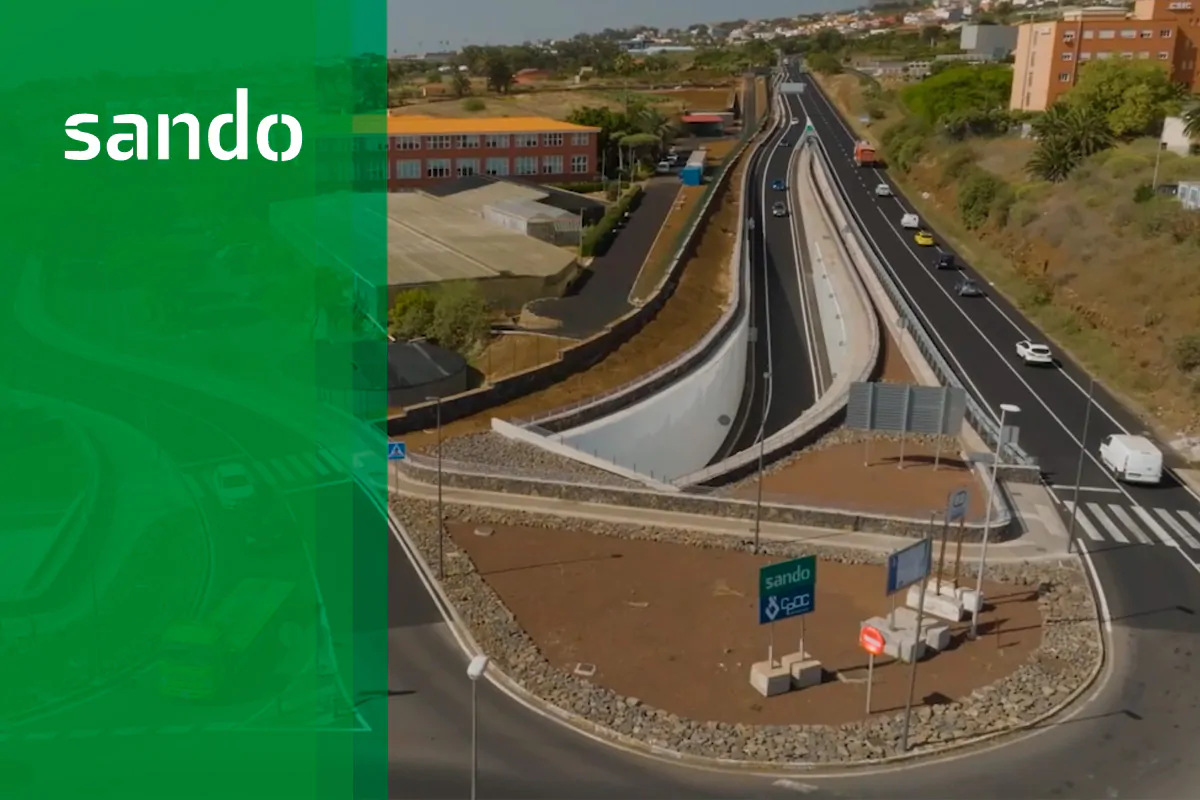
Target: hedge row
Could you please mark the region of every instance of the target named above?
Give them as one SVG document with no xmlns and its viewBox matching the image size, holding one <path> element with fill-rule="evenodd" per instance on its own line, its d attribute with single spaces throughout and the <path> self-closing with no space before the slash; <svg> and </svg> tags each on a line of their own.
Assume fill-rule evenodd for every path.
<svg viewBox="0 0 1200 800">
<path fill-rule="evenodd" d="M 624 214 L 636 210 L 642 198 L 642 186 L 634 185 L 609 208 L 597 224 L 584 230 L 581 251 L 584 257 L 604 255 L 615 235 L 617 224 Z"/>
<path fill-rule="evenodd" d="M 606 182 L 597 180 L 597 181 L 570 182 L 550 185 L 554 188 L 581 194 L 590 194 L 605 191 L 606 187 Z"/>
</svg>

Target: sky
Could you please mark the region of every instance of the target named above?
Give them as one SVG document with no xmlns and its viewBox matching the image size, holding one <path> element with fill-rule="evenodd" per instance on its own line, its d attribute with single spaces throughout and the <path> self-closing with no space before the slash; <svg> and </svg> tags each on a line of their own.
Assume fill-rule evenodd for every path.
<svg viewBox="0 0 1200 800">
<path fill-rule="evenodd" d="M 624 28 L 640 25 L 656 27 L 686 27 L 693 24 L 736 19 L 765 19 L 854 7 L 862 4 L 861 0 L 490 0 L 388 0 L 388 54 L 457 49 L 467 44 L 517 44 L 523 41 L 568 37 L 581 32 L 597 32 L 605 27 Z"/>
</svg>

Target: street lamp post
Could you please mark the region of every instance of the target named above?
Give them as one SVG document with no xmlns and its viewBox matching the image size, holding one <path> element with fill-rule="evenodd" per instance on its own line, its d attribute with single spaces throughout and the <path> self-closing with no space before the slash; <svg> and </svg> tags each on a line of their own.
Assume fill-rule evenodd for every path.
<svg viewBox="0 0 1200 800">
<path fill-rule="evenodd" d="M 1020 413 L 1020 408 L 1012 404 L 1000 404 L 1001 410 L 996 448 L 993 460 L 987 497 L 987 502 L 976 585 L 975 600 L 972 606 L 972 617 L 969 638 L 973 640 L 978 636 L 978 621 L 982 595 L 982 586 L 992 517 L 998 469 L 1004 442 L 1004 423 L 1007 415 Z"/>
<path fill-rule="evenodd" d="M 476 655 L 471 660 L 467 668 L 467 675 L 471 682 L 472 690 L 471 754 L 471 785 L 470 796 L 471 800 L 476 800 L 477 794 L 478 760 L 478 733 L 477 686 L 479 679 L 484 675 L 489 663 L 489 658 L 484 655 Z"/>
<path fill-rule="evenodd" d="M 443 485 L 441 399 L 440 397 L 428 397 L 427 400 L 436 402 L 436 429 L 437 449 L 436 453 L 437 469 L 437 537 L 438 559 L 439 580 L 444 580 L 444 548 Z"/>
<path fill-rule="evenodd" d="M 758 554 L 760 547 L 761 517 L 763 490 L 765 449 L 765 438 L 766 416 L 768 409 L 768 385 L 772 374 L 768 371 L 763 373 L 762 406 L 759 434 L 757 495 L 756 503 L 753 553 Z"/>
<path fill-rule="evenodd" d="M 1093 376 L 1089 384 L 1088 398 L 1078 456 L 1075 484 L 1068 536 L 1068 552 L 1074 552 L 1077 548 L 1075 534 L 1083 465 L 1090 420 L 1090 416 L 1093 403 L 1095 380 Z"/>
</svg>

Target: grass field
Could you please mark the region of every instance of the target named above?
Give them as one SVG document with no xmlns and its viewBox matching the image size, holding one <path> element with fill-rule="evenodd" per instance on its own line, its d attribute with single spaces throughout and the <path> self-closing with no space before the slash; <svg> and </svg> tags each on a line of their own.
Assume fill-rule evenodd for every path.
<svg viewBox="0 0 1200 800">
<path fill-rule="evenodd" d="M 655 289 L 665 273 L 678 244 L 678 239 L 687 221 L 706 190 L 707 186 L 681 186 L 672 207 L 664 221 L 659 233 L 639 272 L 631 291 L 631 299 L 643 302 L 653 295 Z"/>
<path fill-rule="evenodd" d="M 1124 397 L 1167 440 L 1200 430 L 1200 373 L 1180 370 L 1173 355 L 1178 341 L 1200 329 L 1200 215 L 1181 211 L 1172 198 L 1136 202 L 1135 189 L 1152 181 L 1155 157 L 1154 140 L 1137 140 L 1093 156 L 1060 185 L 1031 181 L 1024 168 L 1033 144 L 1014 138 L 970 141 L 966 146 L 973 164 L 1006 180 L 1016 198 L 1004 223 L 994 220 L 972 232 L 959 221 L 957 182 L 946 179 L 942 167 L 957 149 L 944 147 L 922 161 L 908 174 L 890 173 L 922 216 L 1061 347 L 1066 349 L 1117 394 Z M 842 75 L 820 81 L 862 134 L 867 132 L 856 119 L 865 109 L 857 78 Z M 1200 158 L 1165 154 L 1160 162 L 1159 181 L 1200 180 Z M 869 132 L 877 134 L 883 125 L 875 122 Z M 890 119 L 901 112 L 891 107 Z"/>
<path fill-rule="evenodd" d="M 494 337 L 481 353 L 472 360 L 472 365 L 484 375 L 487 384 L 516 373 L 557 360 L 560 349 L 573 343 L 572 340 L 550 334 L 542 335 L 515 333 L 508 333 Z"/>
<path fill-rule="evenodd" d="M 726 88 L 700 89 L 665 90 L 651 93 L 657 96 L 667 98 L 681 107 L 689 110 L 706 111 L 722 111 L 731 107 L 736 89 L 732 87 Z"/>
<path fill-rule="evenodd" d="M 598 90 L 581 88 L 568 90 L 518 93 L 505 96 L 475 94 L 470 98 L 418 102 L 392 109 L 392 115 L 424 115 L 448 118 L 461 118 L 499 116 L 539 116 L 564 119 L 580 107 L 606 107 L 616 110 L 624 107 L 624 92 L 613 90 Z M 677 113 L 681 108 L 678 102 L 660 95 L 652 95 L 663 100 L 655 105 L 665 114 Z M 637 99 L 641 93 L 629 92 L 630 99 Z"/>
</svg>

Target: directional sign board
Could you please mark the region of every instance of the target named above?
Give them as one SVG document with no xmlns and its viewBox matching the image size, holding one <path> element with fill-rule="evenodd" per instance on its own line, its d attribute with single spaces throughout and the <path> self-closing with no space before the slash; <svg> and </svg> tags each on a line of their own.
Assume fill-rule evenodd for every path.
<svg viewBox="0 0 1200 800">
<path fill-rule="evenodd" d="M 960 488 L 950 493 L 947 502 L 946 514 L 945 518 L 948 523 L 953 523 L 965 519 L 969 497 L 968 490 Z"/>
<path fill-rule="evenodd" d="M 403 442 L 389 442 L 387 454 L 389 460 L 406 460 L 406 444 Z"/>
<path fill-rule="evenodd" d="M 800 558 L 760 568 L 759 611 L 759 624 L 767 624 L 791 617 L 807 614 L 815 609 L 816 556 L 806 556 Z"/>
<path fill-rule="evenodd" d="M 932 539 L 926 538 L 888 556 L 887 566 L 887 594 L 891 595 L 926 578 L 930 574 L 932 565 Z"/>
</svg>

